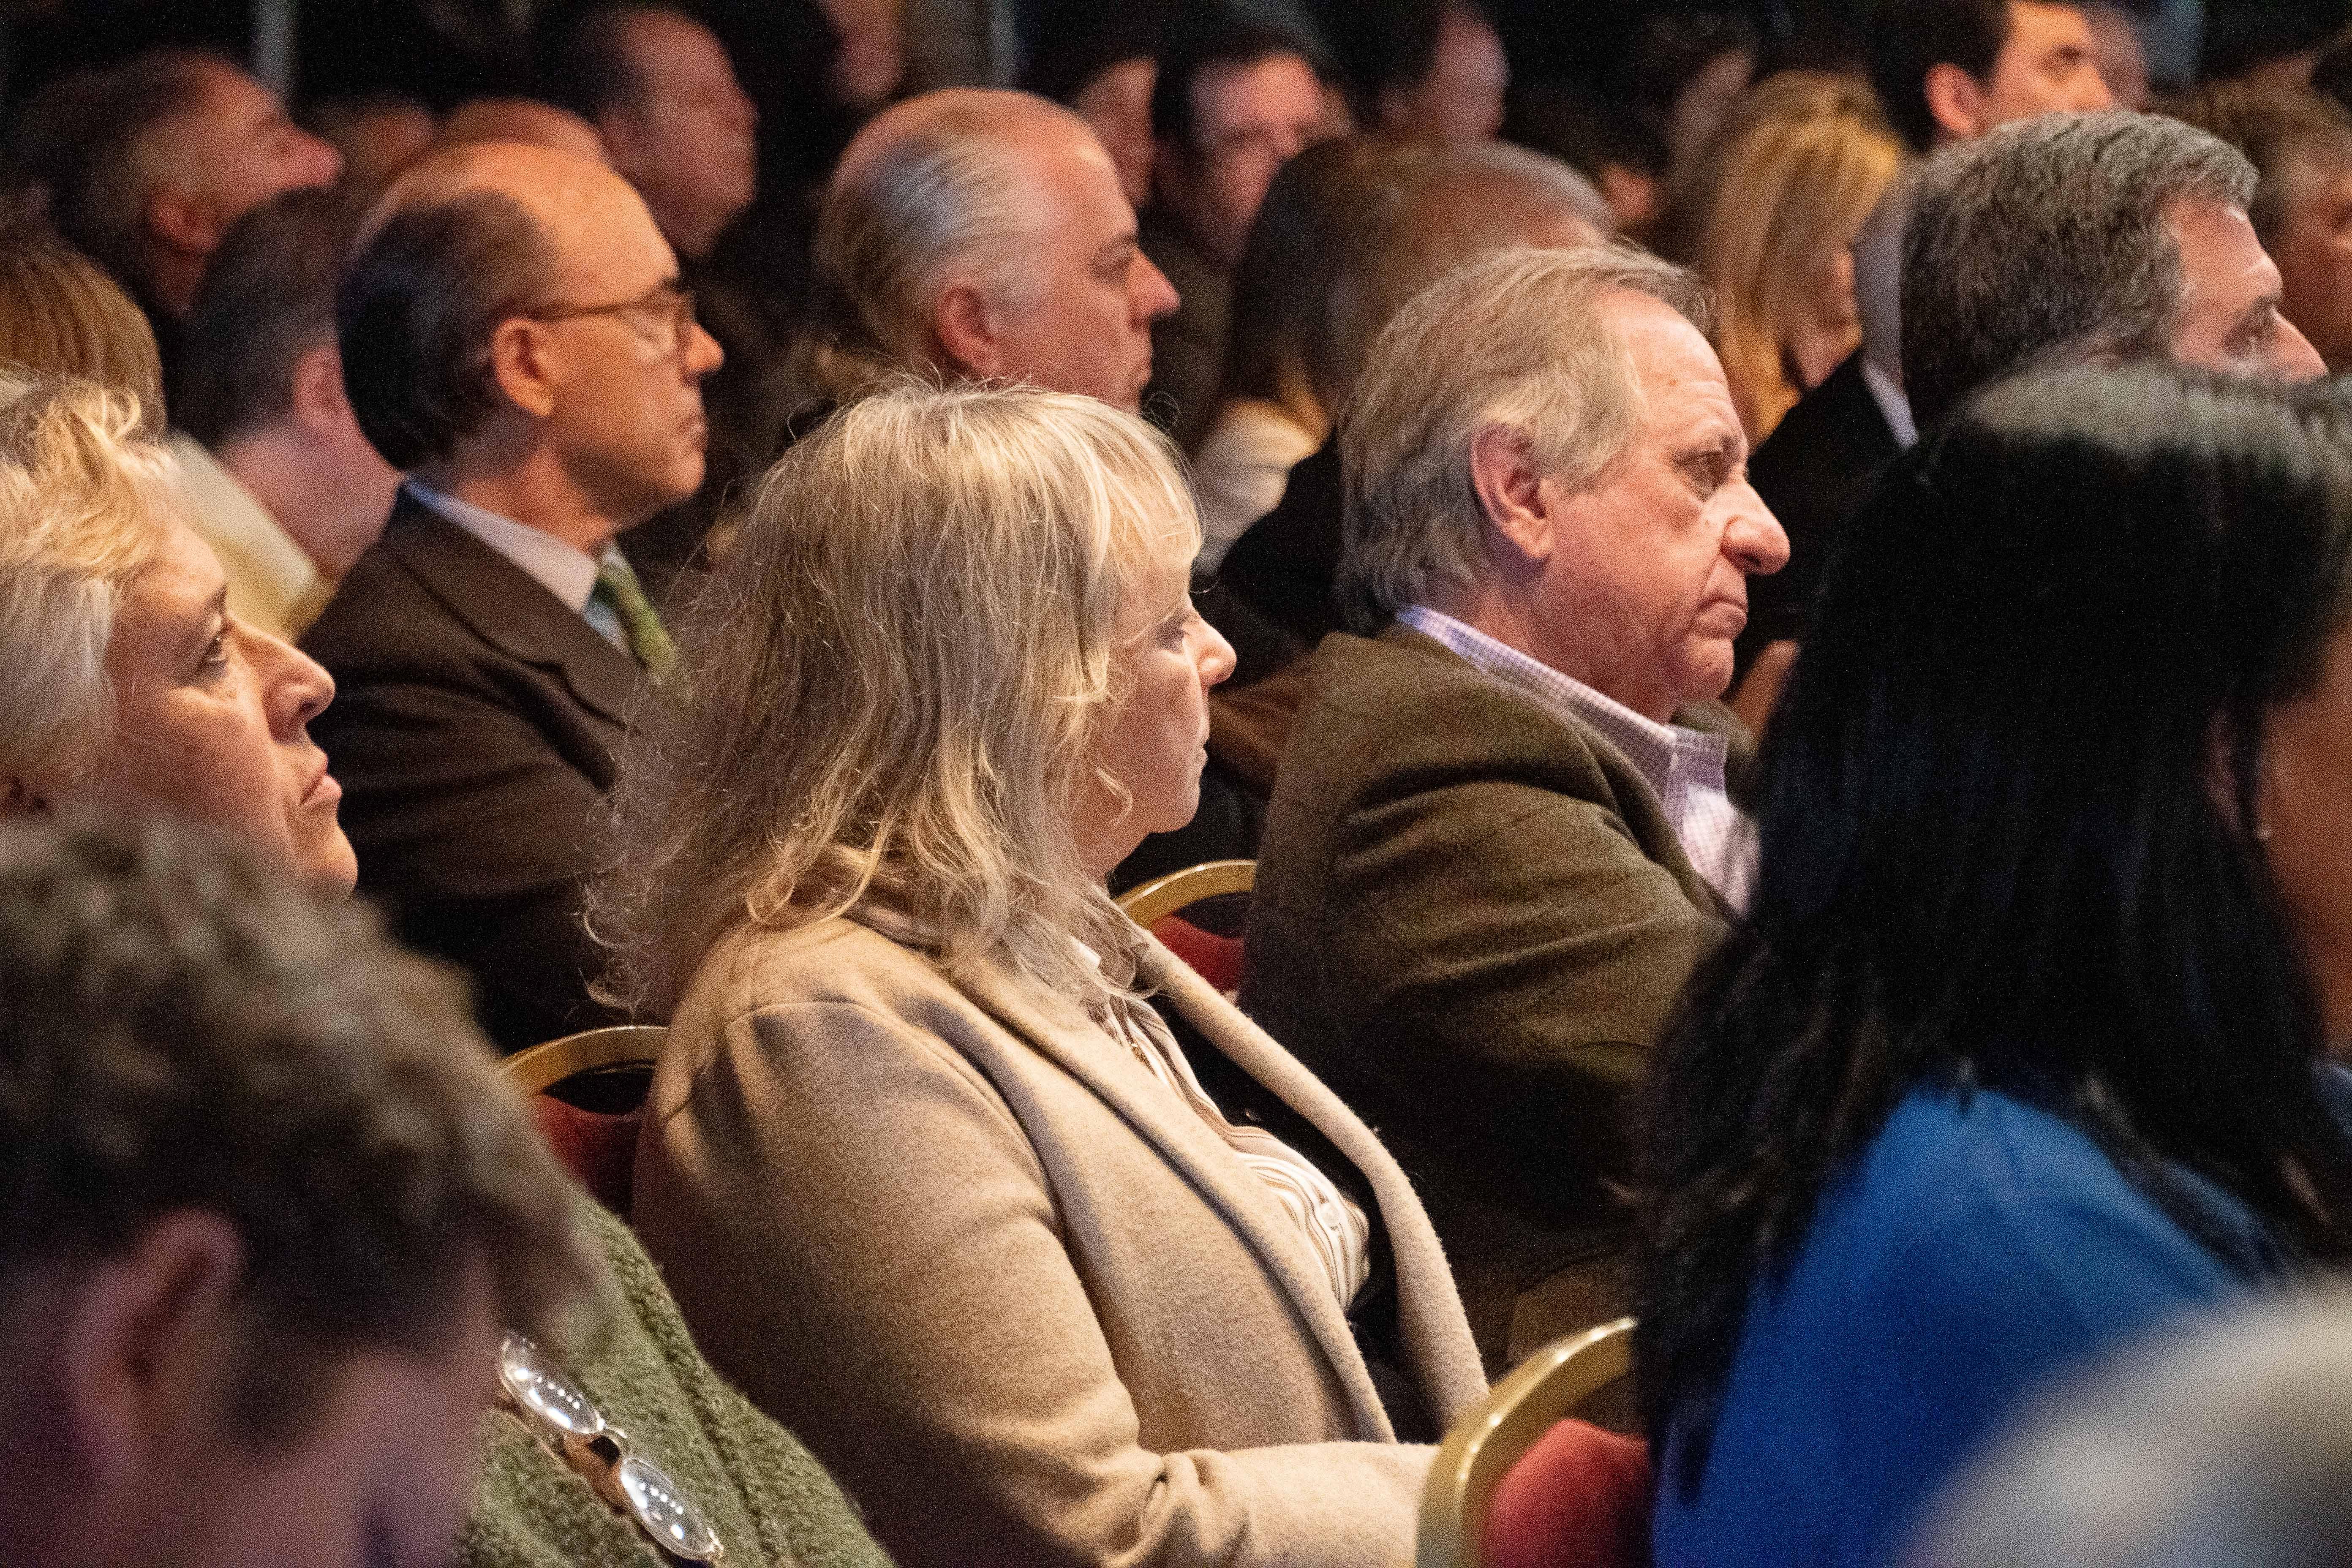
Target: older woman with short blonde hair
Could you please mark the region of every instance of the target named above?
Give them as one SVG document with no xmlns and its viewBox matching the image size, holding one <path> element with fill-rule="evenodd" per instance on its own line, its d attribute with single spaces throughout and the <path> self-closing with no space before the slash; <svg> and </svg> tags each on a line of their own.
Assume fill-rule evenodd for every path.
<svg viewBox="0 0 2352 1568">
<path fill-rule="evenodd" d="M 1675 195 L 1668 249 L 1708 283 L 1719 300 L 1715 342 L 1752 446 L 1762 441 L 1801 395 L 1822 381 L 1861 342 L 1851 250 L 1855 235 L 1903 164 L 1902 149 L 1866 83 L 1852 77 L 1790 70 L 1765 79 L 1736 106 Z"/>
<path fill-rule="evenodd" d="M 1433 1437 L 1484 1391 L 1477 1358 L 1436 1240 L 1405 1179 L 1371 1134 L 1303 1068 L 1114 908 L 1101 879 L 1147 833 L 1181 826 L 1196 805 L 1208 688 L 1230 669 L 1231 652 L 1193 612 L 1185 587 L 1200 526 L 1167 442 L 1133 416 L 1082 396 L 898 384 L 842 411 L 773 469 L 682 644 L 692 692 L 670 731 L 646 735 L 625 763 L 620 802 L 631 858 L 593 912 L 640 1004 L 675 1016 L 647 1110 L 634 1216 L 714 1363 L 826 1460 L 899 1563 L 1406 1563 L 1419 1499 Z"/>
</svg>

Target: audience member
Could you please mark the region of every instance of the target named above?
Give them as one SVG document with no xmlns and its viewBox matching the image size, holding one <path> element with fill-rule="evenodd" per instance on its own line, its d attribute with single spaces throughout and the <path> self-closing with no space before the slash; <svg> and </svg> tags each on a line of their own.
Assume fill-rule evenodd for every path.
<svg viewBox="0 0 2352 1568">
<path fill-rule="evenodd" d="M 1048 41 L 1023 73 L 1022 89 L 1068 106 L 1088 122 L 1112 159 L 1124 196 L 1139 212 L 1150 203 L 1155 150 L 1150 108 L 1158 73 L 1159 28 L 1150 18 L 1111 16 L 1066 39 Z"/>
<path fill-rule="evenodd" d="M 2215 1317 L 2120 1356 L 2053 1398 L 1977 1463 L 1942 1505 L 1906 1563 L 1912 1568 L 2329 1568 L 2352 1559 L 2352 1303 L 2339 1285 Z"/>
<path fill-rule="evenodd" d="M 709 255 L 721 233 L 756 195 L 756 111 L 741 90 L 727 54 L 713 33 L 684 12 L 660 4 L 597 5 L 571 22 L 550 66 L 549 99 L 595 126 L 612 167 L 635 187 L 680 259 L 698 260 Z"/>
<path fill-rule="evenodd" d="M 2352 417 L 2338 399 L 2166 367 L 2071 367 L 1990 389 L 1894 466 L 1855 521 L 1781 708 L 1760 787 L 1761 876 L 1746 920 L 1696 982 L 1651 1085 L 1638 1363 L 1660 1479 L 1655 1558 L 1662 1564 L 1879 1564 L 1893 1560 L 1938 1484 L 2036 1392 L 2145 1330 L 2346 1251 L 2352 1191 L 2347 1084 L 2326 1050 L 2352 1028 L 2352 881 L 2341 847 L 2344 736 L 2352 726 Z"/>
<path fill-rule="evenodd" d="M 816 260 L 825 328 L 819 343 L 819 379 L 835 397 L 851 397 L 874 379 L 901 370 L 983 379 L 1019 379 L 1134 409 L 1152 370 L 1151 321 L 1175 307 L 1174 290 L 1139 247 L 1136 222 L 1100 142 L 1077 115 L 1028 93 L 953 88 L 908 100 L 877 116 L 853 142 L 835 176 L 819 219 Z"/>
<path fill-rule="evenodd" d="M 2281 313 L 2304 334 L 2332 373 L 2352 369 L 2352 118 L 2336 101 L 2305 90 L 2234 85 L 2209 89 L 2167 107 L 2167 111 L 2230 142 L 2255 166 L 2260 179 L 2247 209 L 2257 237 L 2281 271 Z"/>
<path fill-rule="evenodd" d="M 53 816 L 93 808 L 171 816 L 247 840 L 281 866 L 341 894 L 352 884 L 352 851 L 334 821 L 338 788 L 304 728 L 333 689 L 323 670 L 289 647 L 222 613 L 223 576 L 203 544 L 173 516 L 164 454 L 135 431 L 135 407 L 86 384 L 0 395 L 0 812 Z M 882 1560 L 828 1479 L 795 1442 L 725 1385 L 699 1356 L 657 1274 L 624 1224 L 576 1195 L 572 1200 L 611 1268 L 624 1307 L 587 1354 L 558 1371 L 657 1458 L 669 1489 L 688 1500 L 737 1562 L 872 1566 Z M 450 1446 L 486 1460 L 460 1559 L 467 1568 L 568 1568 L 583 1562 L 656 1565 L 673 1562 L 517 1415 Z M 479 1038 L 462 1019 L 436 1027 L 443 1043 L 479 1051 Z"/>
<path fill-rule="evenodd" d="M 387 461 L 411 474 L 381 538 L 353 566 L 303 643 L 336 677 L 344 695 L 319 728 L 346 792 L 346 822 L 360 854 L 362 889 L 385 901 L 403 937 L 471 971 L 489 1037 L 509 1050 L 614 1017 L 588 995 L 597 960 L 580 917 L 582 880 L 602 859 L 597 830 L 630 709 L 670 667 L 668 637 L 613 542 L 625 530 L 696 490 L 704 471 L 699 384 L 721 358 L 678 286 L 676 258 L 636 195 L 605 166 L 535 146 L 486 142 L 437 152 L 398 181 L 371 221 L 339 290 L 337 316 L 346 385 L 360 427 Z"/>
<path fill-rule="evenodd" d="M 1770 77 L 1740 101 L 1676 195 L 1671 249 L 1707 283 L 1718 301 L 1716 345 L 1750 441 L 1761 443 L 1792 405 L 1861 346 L 1861 332 L 1854 296 L 1852 245 L 1859 230 L 1901 168 L 1904 154 L 1866 84 L 1847 77 L 1791 70 Z"/>
<path fill-rule="evenodd" d="M 1793 566 L 1759 591 L 1739 651 L 1742 669 L 1796 635 L 1818 578 L 1817 542 L 1834 536 L 1879 467 L 1916 439 L 1916 421 L 1906 396 L 1903 321 L 1904 234 L 1909 205 L 1906 180 L 1896 180 L 1853 240 L 1854 290 L 1863 345 L 1797 404 L 1757 450 L 1752 472 L 1759 491 L 1790 532 Z M 2001 124 L 2046 113 L 2103 110 L 2113 100 L 2096 68 L 2091 26 L 2080 6 L 2037 0 L 1878 0 L 1869 27 L 1871 79 L 1885 113 L 1915 153 L 1976 138 Z M 1738 693 L 1737 706 L 1761 721 L 1794 648 L 1775 648 L 1764 680 Z"/>
<path fill-rule="evenodd" d="M 1401 1563 L 1410 1557 L 1428 1447 L 1485 1387 L 1444 1258 L 1409 1184 L 1368 1131 L 1288 1056 L 1108 902 L 1101 880 L 1147 831 L 1180 825 L 1194 807 L 1207 689 L 1232 662 L 1186 593 L 1198 526 L 1166 440 L 1130 416 L 1068 394 L 898 385 L 847 406 L 773 470 L 687 638 L 693 692 L 674 734 L 634 742 L 620 798 L 628 858 L 597 919 L 641 1007 L 675 1016 L 650 1100 L 633 1217 L 719 1365 L 843 1477 L 878 1537 L 905 1565 L 1120 1559 L 1160 1564 Z M 806 1353 L 800 1324 L 825 1324 L 827 1352 Z M 1169 1002 L 1188 1047 L 1140 998 Z"/>
<path fill-rule="evenodd" d="M 726 51 L 710 30 L 681 10 L 659 5 L 595 4 L 559 31 L 549 70 L 551 95 L 594 123 L 614 169 L 636 187 L 679 259 L 682 283 L 694 293 L 700 321 L 725 353 L 724 363 L 701 387 L 708 425 L 705 479 L 694 498 L 638 525 L 624 547 L 656 599 L 676 600 L 705 561 L 705 542 L 720 521 L 734 491 L 754 481 L 787 443 L 795 395 L 783 384 L 792 344 L 760 296 L 776 288 L 777 279 L 713 261 L 721 235 L 751 205 L 757 190 L 756 112 L 741 90 Z"/>
<path fill-rule="evenodd" d="M 173 448 L 180 468 L 184 518 L 214 551 L 228 577 L 228 612 L 246 624 L 290 640 L 309 627 L 341 577 L 383 529 L 401 479 L 362 434 L 345 390 L 334 318 L 335 287 L 360 216 L 349 199 L 326 191 L 299 190 L 273 198 L 238 221 L 218 247 L 186 326 Z"/>
<path fill-rule="evenodd" d="M 379 192 L 432 147 L 441 130 L 433 111 L 418 100 L 399 93 L 366 93 L 312 101 L 302 109 L 300 123 L 338 153 L 344 179 L 362 191 Z"/>
<path fill-rule="evenodd" d="M 1355 631 L 1324 640 L 1272 795 L 1244 947 L 1244 1005 L 1390 1142 L 1430 1207 L 1490 1368 L 1622 1310 L 1615 1256 L 1628 1222 L 1613 1185 L 1629 1173 L 1629 1096 L 1695 961 L 1747 895 L 1752 837 L 1728 795 L 1747 739 L 1720 706 L 1750 575 L 1779 568 L 1786 541 L 1744 478 L 1746 443 L 1719 365 L 1706 342 L 1704 289 L 1688 273 L 1627 248 L 1507 251 L 1445 278 L 1404 306 L 1376 342 L 1341 422 L 1347 498 L 1339 592 Z"/>
<path fill-rule="evenodd" d="M 1213 420 L 1192 458 L 1190 478 L 1202 514 L 1203 543 L 1195 575 L 1212 576 L 1234 542 L 1280 501 L 1290 468 L 1320 448 L 1329 433 L 1339 389 L 1349 377 L 1341 361 L 1336 294 L 1341 274 L 1430 161 L 1419 150 L 1361 138 L 1342 138 L 1307 149 L 1277 173 L 1260 208 L 1234 274 L 1228 342 Z"/>
<path fill-rule="evenodd" d="M 143 55 L 55 88 L 68 103 L 33 172 L 47 191 L 47 211 L 61 235 L 119 279 L 152 318 L 168 370 L 175 364 L 175 327 L 190 308 L 211 256 L 230 226 L 255 205 L 283 190 L 332 183 L 341 166 L 334 149 L 294 126 L 272 93 L 243 71 L 214 56 L 170 51 Z"/>
<path fill-rule="evenodd" d="M 1903 267 L 1903 342 L 1908 409 L 1930 422 L 1993 378 L 2047 360 L 2167 356 L 2209 368 L 2294 379 L 2320 374 L 2321 362 L 2281 311 L 2278 270 L 2263 252 L 2245 212 L 2256 188 L 2253 169 L 2221 142 L 2167 117 L 2111 113 L 2039 118 L 1940 153 L 1913 181 Z M 1767 500 L 1795 487 L 1809 499 L 1789 521 L 1791 568 L 1757 594 L 1743 648 L 1800 637 L 1825 563 L 1877 462 L 1849 447 L 1845 470 L 1827 468 L 1832 445 L 1800 452 L 1767 447 L 1757 465 L 1777 480 Z M 1849 383 L 1856 407 L 1872 395 L 1858 381 Z"/>
<path fill-rule="evenodd" d="M 154 336 L 143 313 L 118 284 L 80 254 L 37 229 L 23 229 L 0 237 L 0 362 L 41 373 L 75 376 L 131 394 L 138 399 L 142 418 L 157 429 L 163 423 L 162 370 Z"/>
<path fill-rule="evenodd" d="M 1904 258 L 1904 355 L 1908 401 L 1923 424 L 1934 421 L 1979 386 L 2027 364 L 2065 358 L 2166 356 L 2210 369 L 2297 381 L 2325 369 L 2306 340 L 2282 314 L 2280 273 L 2259 242 L 2247 214 L 2258 180 L 2246 160 L 2216 138 L 2166 117 L 2110 112 L 2019 124 L 1929 162 L 1915 183 Z"/>
<path fill-rule="evenodd" d="M 163 829 L 24 823 L 0 829 L 0 1176 L 10 1220 L 0 1250 L 0 1348 L 7 1355 L 0 1553 L 15 1568 L 446 1562 L 463 1516 L 502 1328 L 556 1343 L 599 1271 L 572 1218 L 566 1184 L 528 1120 L 481 1055 L 450 978 L 392 949 L 370 919 L 243 856 Z"/>
<path fill-rule="evenodd" d="M 533 99 L 505 97 L 477 99 L 460 104 L 444 120 L 439 141 L 444 147 L 487 142 L 517 142 L 565 153 L 596 162 L 609 162 L 603 138 L 593 124 L 568 110 Z"/>
<path fill-rule="evenodd" d="M 1152 327 L 1153 376 L 1149 396 L 1153 414 L 1188 448 L 1213 418 L 1216 382 L 1227 339 L 1230 279 L 1264 195 L 1280 166 L 1322 135 L 1326 110 L 1321 82 L 1310 47 L 1295 35 L 1265 23 L 1234 20 L 1203 26 L 1172 43 L 1162 56 L 1152 98 L 1155 204 L 1142 216 L 1143 250 L 1178 290 L 1180 304 Z"/>
<path fill-rule="evenodd" d="M 1869 31 L 1871 79 L 1887 115 L 1915 152 L 1924 153 L 1951 142 L 1971 140 L 2010 121 L 2049 112 L 2100 110 L 2112 106 L 2112 94 L 2099 74 L 2090 26 L 2080 5 L 2033 0 L 1881 0 Z"/>
<path fill-rule="evenodd" d="M 1335 50 L 1353 89 L 1359 122 L 1391 135 L 1462 144 L 1496 135 L 1502 123 L 1510 68 L 1504 47 L 1489 18 L 1473 0 L 1379 0 L 1329 13 Z"/>
</svg>

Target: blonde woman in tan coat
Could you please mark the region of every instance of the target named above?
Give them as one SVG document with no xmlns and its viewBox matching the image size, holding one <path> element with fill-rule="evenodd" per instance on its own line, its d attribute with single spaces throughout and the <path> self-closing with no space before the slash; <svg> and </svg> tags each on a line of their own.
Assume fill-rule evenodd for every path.
<svg viewBox="0 0 2352 1568">
<path fill-rule="evenodd" d="M 625 765 L 621 798 L 630 858 L 596 912 L 642 1006 L 675 1015 L 637 1163 L 635 1219 L 713 1363 L 824 1459 L 901 1564 L 1406 1564 L 1432 1441 L 1485 1391 L 1479 1363 L 1436 1238 L 1404 1177 L 1370 1132 L 1294 1059 L 1115 910 L 1101 879 L 1146 833 L 1181 826 L 1193 811 L 1206 732 L 1205 697 L 1233 657 L 1185 592 L 1199 524 L 1167 443 L 1133 416 L 1085 398 L 1030 391 L 900 385 L 847 407 L 773 469 L 683 646 L 692 695 L 673 731 L 649 736 Z"/>
</svg>

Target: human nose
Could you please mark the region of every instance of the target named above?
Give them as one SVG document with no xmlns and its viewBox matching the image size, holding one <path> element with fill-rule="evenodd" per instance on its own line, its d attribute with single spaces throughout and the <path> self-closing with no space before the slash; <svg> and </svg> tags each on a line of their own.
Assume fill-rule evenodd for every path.
<svg viewBox="0 0 2352 1568">
<path fill-rule="evenodd" d="M 342 158 L 331 144 L 299 130 L 294 132 L 303 163 L 311 176 L 310 183 L 319 185 L 332 184 L 342 170 Z"/>
<path fill-rule="evenodd" d="M 2326 374 L 2327 367 L 2307 338 L 2291 322 L 2282 317 L 2278 319 L 2279 331 L 2273 338 L 2266 368 L 2270 374 L 2285 383 L 2299 383 L 2316 379 Z"/>
<path fill-rule="evenodd" d="M 1169 279 L 1150 258 L 1138 253 L 1134 273 L 1135 281 L 1130 290 L 1133 316 L 1138 321 L 1147 323 L 1170 314 L 1179 307 L 1180 295 Z"/>
<path fill-rule="evenodd" d="M 1195 615 L 1202 640 L 1197 660 L 1203 689 L 1221 684 L 1232 675 L 1236 666 L 1236 655 L 1230 642 L 1212 624 Z"/>
<path fill-rule="evenodd" d="M 1785 531 L 1751 486 L 1743 480 L 1730 487 L 1733 510 L 1724 533 L 1724 552 L 1744 574 L 1767 576 L 1782 569 L 1790 556 L 1790 544 Z"/>
<path fill-rule="evenodd" d="M 698 382 L 717 371 L 725 362 L 725 350 L 698 321 L 689 321 L 685 324 L 686 336 L 680 359 L 687 377 Z"/>
<path fill-rule="evenodd" d="M 2115 101 L 2111 89 L 2095 63 L 2084 67 L 2074 108 L 2084 111 L 2103 110 L 2114 107 Z"/>
<path fill-rule="evenodd" d="M 245 630 L 256 644 L 255 662 L 261 667 L 267 714 L 273 737 L 283 742 L 299 737 L 310 721 L 330 705 L 336 689 L 330 672 L 294 646 L 265 631 L 247 626 Z"/>
</svg>

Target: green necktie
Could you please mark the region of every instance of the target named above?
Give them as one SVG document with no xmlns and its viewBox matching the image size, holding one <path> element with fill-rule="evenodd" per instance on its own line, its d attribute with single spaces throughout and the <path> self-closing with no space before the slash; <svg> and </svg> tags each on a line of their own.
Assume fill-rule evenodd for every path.
<svg viewBox="0 0 2352 1568">
<path fill-rule="evenodd" d="M 667 680 L 676 660 L 675 647 L 656 610 L 626 561 L 609 553 L 600 564 L 592 597 L 607 605 L 617 616 L 633 655 L 656 682 Z"/>
</svg>

